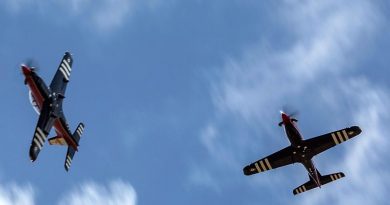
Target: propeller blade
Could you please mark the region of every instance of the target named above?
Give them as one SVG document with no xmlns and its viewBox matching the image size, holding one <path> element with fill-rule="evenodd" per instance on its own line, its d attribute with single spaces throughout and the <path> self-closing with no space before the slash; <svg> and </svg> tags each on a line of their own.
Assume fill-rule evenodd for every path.
<svg viewBox="0 0 390 205">
<path fill-rule="evenodd" d="M 24 65 L 25 65 L 30 68 L 36 72 L 40 71 L 39 70 L 39 66 L 37 62 L 37 60 L 36 62 L 33 58 L 29 58 L 25 61 Z"/>
<path fill-rule="evenodd" d="M 284 113 L 291 117 L 293 117 L 299 115 L 299 111 L 295 109 L 294 109 L 290 106 L 284 105 L 282 108 L 281 114 L 282 113 Z"/>
</svg>

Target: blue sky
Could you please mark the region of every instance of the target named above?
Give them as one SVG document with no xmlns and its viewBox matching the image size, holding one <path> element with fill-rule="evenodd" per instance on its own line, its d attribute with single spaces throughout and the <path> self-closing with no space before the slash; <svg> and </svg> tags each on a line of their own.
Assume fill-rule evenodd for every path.
<svg viewBox="0 0 390 205">
<path fill-rule="evenodd" d="M 2 99 L 0 126 L 3 142 L 0 157 L 0 204 L 95 204 L 138 204 L 302 204 L 387 204 L 387 191 L 390 187 L 388 138 L 390 114 L 389 71 L 390 48 L 389 31 L 389 3 L 383 0 L 367 1 L 305 1 L 291 0 L 279 1 L 195 0 L 191 1 L 163 0 L 55 0 L 38 1 L 28 0 L 5 0 L 0 3 L 0 70 L 0 92 Z M 87 125 L 69 174 L 65 172 L 63 166 L 66 148 L 46 145 L 34 165 L 29 161 L 28 150 L 35 125 L 38 118 L 28 101 L 28 91 L 18 65 L 31 57 L 39 63 L 41 77 L 49 84 L 65 51 L 73 52 L 74 59 L 73 71 L 63 107 L 71 128 L 75 129 L 80 120 Z M 304 167 L 298 164 L 249 177 L 242 175 L 243 166 L 287 146 L 288 140 L 277 124 L 280 120 L 279 111 L 286 104 L 300 111 L 299 126 L 305 139 L 352 125 L 361 125 L 364 134 L 315 158 L 318 170 L 323 174 L 344 171 L 346 178 L 299 196 L 292 196 L 292 190 L 308 180 Z"/>
</svg>

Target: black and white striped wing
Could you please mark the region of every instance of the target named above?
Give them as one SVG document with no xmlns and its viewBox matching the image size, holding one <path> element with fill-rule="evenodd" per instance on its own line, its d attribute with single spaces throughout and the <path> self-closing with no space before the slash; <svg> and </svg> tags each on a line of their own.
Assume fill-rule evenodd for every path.
<svg viewBox="0 0 390 205">
<path fill-rule="evenodd" d="M 243 169 L 245 175 L 251 175 L 262 172 L 288 165 L 294 163 L 293 158 L 293 148 L 290 146 L 283 149 L 253 163 L 247 166 Z"/>
<path fill-rule="evenodd" d="M 306 146 L 312 151 L 313 156 L 318 154 L 328 149 L 346 141 L 360 134 L 361 133 L 361 129 L 357 126 L 347 128 L 343 129 L 333 132 L 316 137 L 306 140 L 305 141 Z"/>
<path fill-rule="evenodd" d="M 44 103 L 35 131 L 31 144 L 29 152 L 30 159 L 34 162 L 37 158 L 39 153 L 42 148 L 51 129 L 54 123 L 55 118 L 50 115 L 49 110 L 49 105 L 46 103 Z"/>
<path fill-rule="evenodd" d="M 65 93 L 67 83 L 69 82 L 72 69 L 73 60 L 71 54 L 68 52 L 67 51 L 64 55 L 64 56 L 61 61 L 57 71 L 50 85 L 51 91 L 53 92 L 60 93 L 64 95 Z"/>
</svg>

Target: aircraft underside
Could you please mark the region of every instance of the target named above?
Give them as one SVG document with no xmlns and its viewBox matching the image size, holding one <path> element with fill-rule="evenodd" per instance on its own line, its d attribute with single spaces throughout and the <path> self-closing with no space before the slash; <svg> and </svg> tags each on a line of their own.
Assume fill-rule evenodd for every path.
<svg viewBox="0 0 390 205">
<path fill-rule="evenodd" d="M 323 176 L 319 172 L 315 166 L 312 158 L 317 155 L 360 134 L 362 130 L 357 126 L 353 126 L 319 136 L 310 139 L 304 140 L 303 139 L 295 124 L 297 120 L 293 120 L 288 116 L 282 112 L 282 122 L 278 125 L 284 125 L 287 136 L 291 143 L 291 145 L 253 163 L 243 168 L 244 175 L 251 175 L 288 165 L 295 163 L 302 163 L 305 167 L 308 173 L 309 181 L 293 190 L 294 195 L 304 192 L 344 177 L 346 176 L 341 172 Z"/>
</svg>

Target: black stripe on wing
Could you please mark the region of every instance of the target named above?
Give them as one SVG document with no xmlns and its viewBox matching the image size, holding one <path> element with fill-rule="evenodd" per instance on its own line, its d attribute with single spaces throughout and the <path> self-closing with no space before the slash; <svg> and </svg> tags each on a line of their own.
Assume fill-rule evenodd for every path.
<svg viewBox="0 0 390 205">
<path fill-rule="evenodd" d="M 312 151 L 313 156 L 318 154 L 330 148 L 346 141 L 358 135 L 362 132 L 360 128 L 357 126 L 347 128 L 343 129 L 333 132 L 309 139 L 304 142 Z"/>
<path fill-rule="evenodd" d="M 49 106 L 50 106 L 48 101 L 45 101 L 42 108 L 34 134 L 31 144 L 29 152 L 30 159 L 34 161 L 36 160 L 41 149 L 42 149 L 48 135 L 54 123 L 54 118 L 50 115 Z"/>
<path fill-rule="evenodd" d="M 39 127 L 37 127 L 35 133 L 33 137 L 32 144 L 31 144 L 29 153 L 30 157 L 31 160 L 34 161 L 37 159 L 38 155 L 44 144 L 46 140 L 47 134 Z"/>
<path fill-rule="evenodd" d="M 252 163 L 244 168 L 243 171 L 245 175 L 250 175 L 262 172 L 280 167 L 288 165 L 294 163 L 293 157 L 293 147 L 289 146 L 264 158 Z"/>
</svg>

